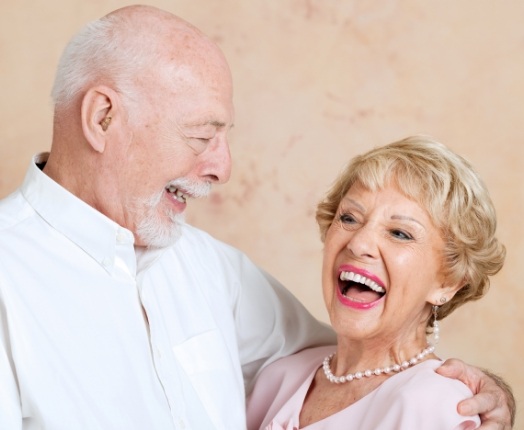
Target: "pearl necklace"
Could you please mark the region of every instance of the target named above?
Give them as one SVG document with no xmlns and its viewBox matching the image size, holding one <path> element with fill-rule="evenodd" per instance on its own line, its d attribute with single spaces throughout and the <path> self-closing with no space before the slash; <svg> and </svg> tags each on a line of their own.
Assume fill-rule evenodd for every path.
<svg viewBox="0 0 524 430">
<path fill-rule="evenodd" d="M 415 356 L 409 360 L 403 362 L 399 364 L 398 363 L 382 368 L 377 368 L 373 370 L 369 369 L 352 373 L 338 377 L 333 375 L 330 367 L 331 361 L 335 353 L 328 356 L 323 360 L 323 370 L 326 377 L 330 382 L 338 384 L 352 381 L 355 379 L 361 379 L 365 377 L 377 376 L 383 374 L 388 374 L 392 372 L 399 372 L 408 368 L 409 367 L 414 365 L 421 361 L 426 356 L 434 352 L 435 348 L 433 345 L 429 345 Z"/>
</svg>

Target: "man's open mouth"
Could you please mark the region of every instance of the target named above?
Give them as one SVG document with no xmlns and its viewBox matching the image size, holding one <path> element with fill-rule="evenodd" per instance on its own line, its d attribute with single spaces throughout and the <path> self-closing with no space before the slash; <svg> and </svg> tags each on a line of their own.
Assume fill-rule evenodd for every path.
<svg viewBox="0 0 524 430">
<path fill-rule="evenodd" d="M 189 197 L 189 195 L 183 192 L 183 191 L 176 187 L 172 185 L 171 185 L 167 187 L 166 188 L 167 192 L 168 192 L 174 196 L 176 200 L 182 203 L 185 203 L 187 198 Z"/>
</svg>

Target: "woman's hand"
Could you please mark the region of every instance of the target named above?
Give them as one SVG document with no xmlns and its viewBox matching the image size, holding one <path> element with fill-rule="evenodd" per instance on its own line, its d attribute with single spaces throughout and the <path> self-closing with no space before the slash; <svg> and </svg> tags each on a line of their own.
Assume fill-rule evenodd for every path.
<svg viewBox="0 0 524 430">
<path fill-rule="evenodd" d="M 514 424 L 516 408 L 515 401 L 512 391 L 508 384 L 499 377 L 486 370 L 465 364 L 463 361 L 456 359 L 449 359 L 440 367 L 436 371 L 443 376 L 460 380 L 470 388 L 474 394 L 474 397 L 461 401 L 458 405 L 458 411 L 461 415 L 468 416 L 478 414 L 482 422 L 480 429 L 485 430 L 511 430 Z"/>
</svg>

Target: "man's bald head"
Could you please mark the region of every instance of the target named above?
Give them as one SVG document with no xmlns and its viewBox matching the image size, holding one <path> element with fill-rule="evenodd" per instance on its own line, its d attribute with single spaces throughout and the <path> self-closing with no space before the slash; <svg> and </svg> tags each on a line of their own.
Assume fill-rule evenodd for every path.
<svg viewBox="0 0 524 430">
<path fill-rule="evenodd" d="M 218 65 L 227 69 L 227 62 L 216 44 L 190 23 L 166 11 L 149 6 L 135 5 L 118 9 L 101 18 L 86 25 L 67 45 L 60 61 L 52 93 L 56 110 L 66 108 L 80 96 L 92 85 L 106 85 L 113 88 L 131 103 L 135 97 L 136 90 L 143 81 L 160 81 L 167 75 L 171 80 L 178 70 L 184 73 L 189 69 L 198 75 L 207 76 L 210 68 L 214 68 Z"/>
</svg>

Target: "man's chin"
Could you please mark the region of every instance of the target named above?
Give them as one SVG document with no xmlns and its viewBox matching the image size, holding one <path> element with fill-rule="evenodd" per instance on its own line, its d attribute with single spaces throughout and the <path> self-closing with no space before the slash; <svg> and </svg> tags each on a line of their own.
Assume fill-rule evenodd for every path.
<svg viewBox="0 0 524 430">
<path fill-rule="evenodd" d="M 148 248 L 165 248 L 174 245 L 180 237 L 182 228 L 183 216 L 180 215 L 175 217 L 176 219 L 160 222 L 151 222 L 150 220 L 141 224 L 137 230 L 137 234 L 140 244 Z"/>
<path fill-rule="evenodd" d="M 177 232 L 177 234 L 172 234 L 161 237 L 157 237 L 153 239 L 147 239 L 143 240 L 144 246 L 150 249 L 160 249 L 169 247 L 175 244 L 180 237 L 180 233 Z"/>
</svg>

